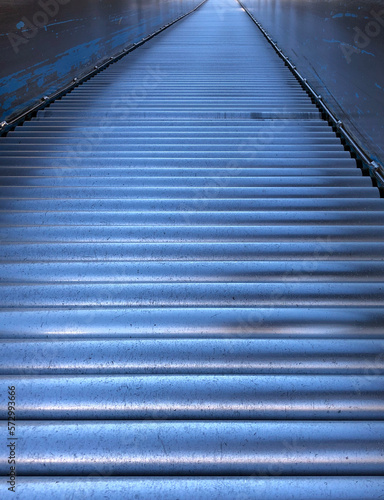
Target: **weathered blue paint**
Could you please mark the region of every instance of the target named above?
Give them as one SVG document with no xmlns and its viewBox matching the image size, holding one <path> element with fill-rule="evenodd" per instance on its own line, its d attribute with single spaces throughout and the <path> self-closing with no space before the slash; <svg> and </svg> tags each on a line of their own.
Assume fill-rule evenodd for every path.
<svg viewBox="0 0 384 500">
<path fill-rule="evenodd" d="M 24 109 L 32 105 L 44 95 L 49 95 L 68 83 L 74 78 L 85 74 L 96 64 L 117 53 L 124 47 L 140 40 L 198 5 L 199 0 L 100 0 L 31 0 L 10 2 L 6 0 L 0 0 L 1 17 L 0 50 L 3 63 L 0 68 L 0 120 L 8 119 L 18 114 Z"/>
<path fill-rule="evenodd" d="M 355 137 L 375 159 L 384 163 L 384 92 L 379 88 L 384 86 L 384 2 L 368 0 L 244 0 L 244 4 L 258 20 L 295 64 L 301 73 L 323 97 L 326 102 L 346 125 Z"/>
</svg>

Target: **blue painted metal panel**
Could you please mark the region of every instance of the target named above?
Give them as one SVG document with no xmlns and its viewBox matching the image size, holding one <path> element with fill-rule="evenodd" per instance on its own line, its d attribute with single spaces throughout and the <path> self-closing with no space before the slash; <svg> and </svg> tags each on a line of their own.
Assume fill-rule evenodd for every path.
<svg viewBox="0 0 384 500">
<path fill-rule="evenodd" d="M 0 0 L 1 23 L 0 34 L 0 51 L 2 63 L 0 67 L 0 97 L 1 103 L 0 120 L 14 116 L 33 104 L 44 95 L 49 95 L 70 82 L 72 78 L 84 74 L 97 63 L 118 52 L 124 47 L 140 40 L 198 5 L 198 0 L 97 0 L 16 0 L 12 2 Z"/>
<path fill-rule="evenodd" d="M 307 78 L 331 108 L 345 124 L 358 141 L 368 150 L 375 159 L 384 163 L 384 1 L 357 0 L 245 0 L 244 4 L 258 20 L 295 64 L 303 76 Z"/>
</svg>

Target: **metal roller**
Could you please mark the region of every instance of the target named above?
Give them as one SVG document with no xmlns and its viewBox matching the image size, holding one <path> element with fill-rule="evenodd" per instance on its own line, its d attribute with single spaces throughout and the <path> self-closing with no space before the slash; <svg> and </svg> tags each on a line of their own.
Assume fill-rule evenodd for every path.
<svg viewBox="0 0 384 500">
<path fill-rule="evenodd" d="M 209 0 L 197 10 L 53 102 L 0 140 L 0 386 L 16 388 L 16 432 L 0 450 L 0 472 L 5 485 L 9 472 L 8 451 L 16 449 L 17 499 L 39 500 L 48 495 L 55 499 L 262 500 L 369 500 L 384 496 L 384 263 L 384 203 L 378 190 L 322 115 L 309 94 L 235 0 Z M 8 392 L 0 392 L 1 436 L 8 438 Z"/>
</svg>

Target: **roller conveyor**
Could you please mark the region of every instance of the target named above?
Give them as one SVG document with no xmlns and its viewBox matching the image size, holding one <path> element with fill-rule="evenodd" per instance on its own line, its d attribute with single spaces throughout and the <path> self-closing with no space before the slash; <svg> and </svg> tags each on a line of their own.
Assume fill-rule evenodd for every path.
<svg viewBox="0 0 384 500">
<path fill-rule="evenodd" d="M 0 469 L 3 490 L 8 479 L 8 387 L 15 387 L 17 498 L 178 500 L 319 499 L 358 500 L 381 498 L 384 494 L 384 201 L 320 113 L 317 107 L 237 1 L 208 0 L 197 10 L 79 86 L 0 139 L 0 359 L 2 438 Z"/>
</svg>

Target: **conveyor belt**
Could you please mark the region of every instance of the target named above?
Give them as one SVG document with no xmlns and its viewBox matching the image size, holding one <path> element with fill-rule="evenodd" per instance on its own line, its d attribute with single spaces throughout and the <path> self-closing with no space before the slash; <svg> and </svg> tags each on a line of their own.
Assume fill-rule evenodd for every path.
<svg viewBox="0 0 384 500">
<path fill-rule="evenodd" d="M 1 222 L 1 405 L 3 418 L 7 419 L 7 387 L 16 387 L 16 498 L 180 500 L 315 499 L 375 499 L 384 496 L 384 314 L 384 201 L 325 121 L 300 85 L 236 1 L 209 0 L 200 9 L 83 84 L 0 141 Z M 1 421 L 3 493 L 9 471 L 7 420 Z"/>
</svg>

